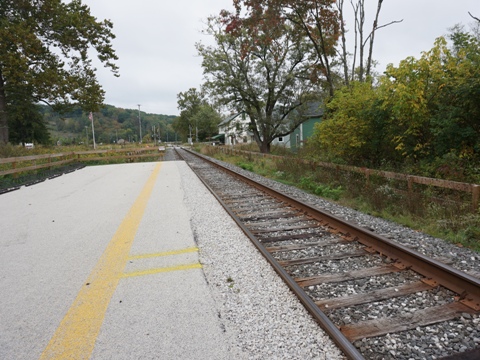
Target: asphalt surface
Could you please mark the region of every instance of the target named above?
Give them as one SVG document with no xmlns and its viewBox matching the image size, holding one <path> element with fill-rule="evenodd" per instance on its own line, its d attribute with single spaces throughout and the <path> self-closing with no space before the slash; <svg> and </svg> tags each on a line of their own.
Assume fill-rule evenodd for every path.
<svg viewBox="0 0 480 360">
<path fill-rule="evenodd" d="M 185 163 L 172 161 L 159 163 L 144 163 L 90 167 L 0 196 L 0 359 L 228 359 L 228 343 L 221 325 L 200 264 L 177 167 Z"/>
</svg>

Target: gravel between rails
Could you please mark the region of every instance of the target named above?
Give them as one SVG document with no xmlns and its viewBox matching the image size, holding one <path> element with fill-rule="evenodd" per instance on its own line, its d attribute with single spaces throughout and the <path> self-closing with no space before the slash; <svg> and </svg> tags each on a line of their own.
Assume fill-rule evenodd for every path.
<svg viewBox="0 0 480 360">
<path fill-rule="evenodd" d="M 216 161 L 258 181 L 273 187 L 298 199 L 329 212 L 336 216 L 357 224 L 388 238 L 470 274 L 480 279 L 480 254 L 408 228 L 343 207 L 297 189 L 265 178 L 239 168 L 233 165 Z M 368 359 L 437 359 L 450 353 L 452 348 L 456 352 L 463 351 L 480 344 L 480 319 L 477 315 L 470 317 L 466 315 L 458 320 L 449 322 L 448 327 L 444 327 L 440 324 L 431 326 L 400 334 L 394 334 L 382 339 L 373 338 L 355 342 Z M 226 293 L 221 293 L 225 300 L 224 305 L 228 309 L 232 301 L 228 291 L 237 289 L 237 281 L 232 277 L 233 281 L 228 288 Z M 385 311 L 399 306 L 393 303 L 391 304 L 379 304 L 379 316 Z M 306 357 L 294 352 L 295 348 L 292 357 L 282 355 L 280 358 L 321 358 L 318 354 Z M 222 231 L 226 233 L 232 230 L 230 225 L 223 225 Z M 248 278 L 250 269 L 258 269 L 253 263 L 244 275 Z M 263 358 L 276 358 L 269 352 L 263 354 Z M 234 249 L 230 249 L 233 253 L 233 257 L 237 259 L 241 257 Z M 213 220 L 205 218 L 205 225 Z M 220 280 L 215 286 L 222 288 Z M 243 306 L 237 303 L 241 312 Z M 242 318 L 236 318 L 241 324 Z M 247 281 L 246 286 L 251 286 Z M 357 311 L 362 312 L 360 307 Z M 274 343 L 282 340 L 277 339 Z"/>
<path fill-rule="evenodd" d="M 191 224 L 199 250 L 200 260 L 203 265 L 206 278 L 216 303 L 220 320 L 239 353 L 231 358 L 258 359 L 324 359 L 333 360 L 345 358 L 328 336 L 321 330 L 301 304 L 216 200 L 184 163 L 178 162 L 182 180 L 182 186 L 185 192 L 185 201 L 191 212 Z"/>
</svg>

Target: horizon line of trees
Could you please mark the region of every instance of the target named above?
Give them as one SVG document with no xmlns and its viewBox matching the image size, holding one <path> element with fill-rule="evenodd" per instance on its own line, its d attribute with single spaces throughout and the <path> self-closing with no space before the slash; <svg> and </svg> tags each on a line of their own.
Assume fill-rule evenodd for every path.
<svg viewBox="0 0 480 360">
<path fill-rule="evenodd" d="M 443 157 L 473 163 L 479 159 L 480 87 L 479 72 L 480 52 L 479 19 L 470 13 L 477 26 L 470 33 L 460 26 L 453 27 L 448 41 L 440 37 L 432 48 L 417 59 L 409 57 L 396 66 L 389 66 L 382 76 L 375 73 L 374 47 L 377 30 L 403 21 L 379 22 L 384 0 L 377 0 L 375 9 L 370 13 L 363 0 L 318 0 L 312 1 L 280 0 L 232 0 L 233 11 L 222 10 L 217 16 L 209 16 L 204 32 L 214 40 L 212 45 L 197 43 L 196 48 L 202 59 L 204 82 L 200 90 L 194 88 L 178 94 L 179 117 L 171 120 L 142 118 L 142 137 L 172 136 L 172 129 L 183 141 L 190 136 L 197 140 L 207 139 L 215 134 L 223 112 L 245 113 L 250 120 L 249 128 L 261 152 L 269 152 L 271 143 L 276 137 L 289 135 L 304 120 L 312 102 L 323 102 L 326 110 L 324 119 L 311 142 L 315 156 L 348 162 L 361 161 L 366 163 L 434 161 Z M 103 64 L 118 77 L 117 57 L 111 45 L 113 24 L 107 20 L 98 21 L 80 0 L 65 3 L 60 0 L 26 1 L 4 0 L 0 5 L 0 143 L 26 141 L 49 142 L 45 112 L 56 130 L 65 131 L 71 128 L 78 135 L 88 126 L 88 113 L 93 112 L 99 142 L 111 142 L 114 135 L 141 142 L 135 111 L 109 114 L 112 109 L 103 105 L 104 92 L 97 80 L 90 54 L 95 53 Z M 70 112 L 79 112 L 78 121 L 58 119 Z M 347 20 L 346 6 L 351 6 L 353 17 Z M 43 111 L 39 103 L 48 104 L 50 111 Z M 353 36 L 347 41 L 346 33 L 353 30 Z"/>
<path fill-rule="evenodd" d="M 172 124 L 176 116 L 172 115 L 153 114 L 140 111 L 140 122 L 138 109 L 126 109 L 120 108 L 110 105 L 105 105 L 97 112 L 93 113 L 93 119 L 95 131 L 95 139 L 97 143 L 115 144 L 120 141 L 131 142 L 159 142 L 174 141 L 178 139 L 178 135 L 173 128 Z M 46 143 L 57 143 L 59 140 L 63 145 L 70 144 L 86 143 L 87 139 L 92 144 L 92 124 L 89 118 L 89 113 L 84 112 L 80 107 L 75 107 L 71 111 L 61 114 L 55 113 L 49 106 L 40 106 L 40 110 L 44 119 L 48 127 L 54 135 Z M 141 127 L 142 140 L 140 138 L 140 123 Z"/>
</svg>

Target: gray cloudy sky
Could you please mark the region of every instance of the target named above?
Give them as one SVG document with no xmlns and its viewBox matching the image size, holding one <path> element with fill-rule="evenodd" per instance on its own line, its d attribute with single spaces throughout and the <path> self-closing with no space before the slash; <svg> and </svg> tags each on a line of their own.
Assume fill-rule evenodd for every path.
<svg viewBox="0 0 480 360">
<path fill-rule="evenodd" d="M 124 108 L 136 109 L 141 103 L 141 110 L 150 113 L 178 115 L 176 94 L 192 87 L 199 88 L 202 81 L 201 59 L 197 56 L 194 44 L 200 41 L 208 43 L 210 39 L 200 33 L 208 16 L 213 14 L 217 15 L 221 9 L 231 9 L 232 0 L 83 0 L 91 9 L 93 15 L 99 19 L 110 19 L 114 24 L 115 41 L 114 46 L 119 57 L 120 77 L 116 78 L 107 70 L 99 66 L 98 77 L 106 92 L 105 103 Z M 396 64 L 408 56 L 419 57 L 420 53 L 431 48 L 436 37 L 446 34 L 448 28 L 458 23 L 468 26 L 474 20 L 467 15 L 469 10 L 475 17 L 480 17 L 480 2 L 476 0 L 384 0 L 380 20 L 381 24 L 403 19 L 403 22 L 377 31 L 373 57 L 380 62 L 378 70 L 382 71 L 388 63 Z M 375 10 L 377 0 L 366 0 L 366 4 L 371 7 L 370 16 Z M 346 27 L 352 28 L 350 20 Z M 371 19 L 367 19 L 370 28 Z"/>
</svg>

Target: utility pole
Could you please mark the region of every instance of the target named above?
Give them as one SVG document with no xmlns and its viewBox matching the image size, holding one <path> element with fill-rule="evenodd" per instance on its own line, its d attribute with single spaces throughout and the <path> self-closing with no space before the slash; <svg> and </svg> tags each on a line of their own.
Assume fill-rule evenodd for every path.
<svg viewBox="0 0 480 360">
<path fill-rule="evenodd" d="M 96 148 L 95 136 L 94 129 L 94 124 L 93 115 L 91 111 L 89 114 L 89 118 L 91 121 L 92 127 L 92 131 L 93 145 L 94 151 Z"/>
<path fill-rule="evenodd" d="M 141 104 L 138 104 L 138 112 L 139 126 L 139 130 L 140 136 L 139 143 L 142 143 L 142 130 L 141 125 L 140 110 Z"/>
</svg>

